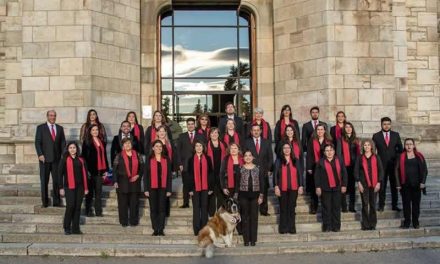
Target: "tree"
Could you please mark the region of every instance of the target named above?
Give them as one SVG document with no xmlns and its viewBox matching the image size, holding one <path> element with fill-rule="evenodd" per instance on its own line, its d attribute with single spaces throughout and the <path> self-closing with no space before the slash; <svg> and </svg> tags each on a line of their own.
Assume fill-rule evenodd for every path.
<svg viewBox="0 0 440 264">
<path fill-rule="evenodd" d="M 162 98 L 162 111 L 165 116 L 168 120 L 169 117 L 170 107 L 170 97 L 166 96 Z"/>
<path fill-rule="evenodd" d="M 204 112 L 203 109 L 203 108 L 200 102 L 200 99 L 198 99 L 198 101 L 194 108 L 194 109 L 193 113 L 197 115 L 198 115 Z"/>
</svg>

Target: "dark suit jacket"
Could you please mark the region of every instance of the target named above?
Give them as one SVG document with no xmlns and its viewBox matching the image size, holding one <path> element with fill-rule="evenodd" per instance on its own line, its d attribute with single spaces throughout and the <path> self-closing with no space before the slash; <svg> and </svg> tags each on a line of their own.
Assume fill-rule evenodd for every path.
<svg viewBox="0 0 440 264">
<path fill-rule="evenodd" d="M 55 124 L 56 129 L 56 133 L 55 142 L 52 138 L 51 133 L 47 124 L 48 123 L 44 123 L 37 126 L 35 138 L 35 144 L 36 152 L 38 156 L 44 155 L 45 159 L 45 162 L 57 162 L 60 160 L 66 144 L 65 136 L 63 127 L 57 124 Z"/>
<path fill-rule="evenodd" d="M 243 149 L 246 150 L 250 150 L 252 153 L 254 157 L 254 162 L 259 168 L 265 172 L 272 171 L 273 167 L 273 151 L 270 142 L 260 137 L 261 142 L 260 143 L 260 151 L 258 155 L 256 149 L 255 145 L 254 140 L 253 138 L 248 138 L 245 142 Z M 264 175 L 267 176 L 267 174 Z"/>
<path fill-rule="evenodd" d="M 151 175 L 150 158 L 147 158 L 146 163 L 146 168 L 144 171 L 144 177 L 143 181 L 144 185 L 144 191 L 150 191 L 152 190 L 151 185 Z M 169 157 L 166 157 L 167 163 L 167 176 L 166 191 L 168 192 L 172 192 L 172 164 L 168 158 Z M 161 177 L 161 174 L 158 174 L 158 177 Z"/>
<path fill-rule="evenodd" d="M 330 134 L 332 138 L 333 142 L 332 142 L 336 148 L 337 143 L 336 132 L 336 124 L 334 127 L 333 125 L 330 129 Z M 341 135 L 342 137 L 342 134 Z"/>
<path fill-rule="evenodd" d="M 178 139 L 177 146 L 177 165 L 179 166 L 183 166 L 183 170 L 187 172 L 187 167 L 188 161 L 193 155 L 194 154 L 194 150 L 193 145 L 190 140 L 189 133 L 185 132 L 180 134 Z M 199 134 L 194 131 L 194 141 L 202 141 L 203 143 L 203 136 Z"/>
<path fill-rule="evenodd" d="M 325 158 L 322 158 L 317 164 L 314 176 L 315 182 L 315 187 L 317 188 L 321 188 L 323 192 L 324 191 L 332 191 L 332 189 L 329 185 L 328 176 L 326 171 L 324 161 L 325 163 Z M 336 159 L 336 155 L 332 162 L 332 167 L 335 166 L 335 162 L 339 161 L 341 170 L 340 173 L 341 181 L 339 181 L 338 176 L 334 174 L 336 185 L 335 189 L 340 190 L 340 187 L 346 187 L 347 185 L 347 181 L 348 179 L 346 169 L 344 165 L 341 160 L 342 159 Z M 336 166 L 334 170 L 335 172 L 336 170 Z"/>
<path fill-rule="evenodd" d="M 282 140 L 281 133 L 281 120 L 278 120 L 275 127 L 274 133 L 274 137 L 275 143 L 277 143 Z M 299 125 L 297 121 L 293 119 L 292 118 L 291 123 L 293 122 L 293 126 L 295 129 L 295 135 L 297 135 L 298 140 L 301 140 L 300 135 Z"/>
<path fill-rule="evenodd" d="M 386 145 L 384 136 L 381 130 L 373 135 L 373 140 L 376 146 L 377 152 L 381 159 L 385 171 L 388 166 L 392 166 L 394 169 L 396 159 L 403 150 L 403 147 L 399 133 L 394 131 L 390 131 L 390 141 L 389 146 Z"/>
<path fill-rule="evenodd" d="M 140 147 L 141 145 L 142 147 L 139 148 L 139 152 L 142 154 L 147 154 L 148 156 L 148 153 L 145 153 L 145 148 L 143 146 L 145 146 L 145 138 L 144 129 L 142 125 L 138 124 L 139 129 L 140 133 L 140 140 L 137 140 Z M 130 132 L 134 137 L 134 131 L 133 128 Z"/>
<path fill-rule="evenodd" d="M 123 157 L 119 153 L 115 158 L 113 166 L 113 182 L 119 184 L 118 192 L 126 193 L 135 192 L 141 192 L 141 185 L 144 167 L 143 159 L 141 157 L 139 153 L 137 153 L 138 161 L 138 172 L 139 178 L 134 182 L 129 182 L 127 174 Z"/>
<path fill-rule="evenodd" d="M 111 163 L 113 164 L 114 161 L 116 156 L 122 151 L 121 138 L 121 132 L 119 132 L 119 134 L 115 136 L 114 137 L 112 142 L 111 151 Z M 141 147 L 135 138 L 131 133 L 130 135 L 131 140 L 132 138 L 132 149 L 139 153 L 141 152 L 139 151 Z"/>
<path fill-rule="evenodd" d="M 282 166 L 283 162 L 281 159 L 277 159 L 275 162 L 273 177 L 274 177 L 273 182 L 274 186 L 279 186 L 279 187 L 281 191 L 282 171 Z M 298 187 L 303 186 L 304 186 L 303 171 L 303 169 L 302 160 L 294 160 L 294 163 L 297 170 L 297 181 Z"/>
<path fill-rule="evenodd" d="M 192 155 L 187 161 L 187 166 L 188 175 L 187 179 L 184 179 L 185 183 L 184 184 L 189 187 L 188 188 L 189 192 L 195 192 L 195 186 L 194 165 L 194 155 Z M 208 170 L 208 191 L 212 191 L 214 187 L 214 183 L 215 181 L 213 173 L 212 163 L 210 157 L 206 155 L 205 156 L 207 160 Z"/>
<path fill-rule="evenodd" d="M 302 137 L 301 135 L 302 143 L 302 148 L 305 153 L 307 150 L 308 142 L 314 131 L 313 124 L 312 126 L 312 121 L 310 121 L 305 123 L 304 122 L 302 129 Z M 327 125 L 325 122 L 319 121 L 318 124 L 321 124 L 325 126 L 327 130 Z"/>
<path fill-rule="evenodd" d="M 362 185 L 364 188 L 368 188 L 368 186 L 365 173 L 363 167 L 362 161 L 363 155 L 362 155 L 358 157 L 357 158 L 355 164 L 354 171 L 354 175 L 355 181 L 359 181 Z M 384 176 L 384 172 L 382 164 L 380 157 L 376 155 L 377 161 L 377 169 L 378 183 L 382 182 Z M 372 173 L 371 156 L 370 159 L 367 159 L 368 169 L 370 180 L 372 183 Z M 373 188 L 375 187 L 374 185 Z"/>
<path fill-rule="evenodd" d="M 88 170 L 92 176 L 97 176 L 98 174 L 98 168 L 97 170 L 98 162 L 98 154 L 95 147 L 93 141 L 90 145 L 88 142 L 84 141 L 82 147 L 82 156 L 85 160 L 88 166 L 87 165 Z M 106 143 L 102 142 L 104 149 L 105 162 L 107 167 L 107 169 L 109 169 L 109 165 L 107 155 L 106 147 Z"/>
<path fill-rule="evenodd" d="M 242 138 L 244 135 L 244 126 L 242 118 L 237 116 L 238 115 L 234 115 L 234 120 L 236 125 L 235 129 L 239 134 Z M 224 134 L 226 130 L 226 125 L 228 118 L 227 116 L 224 116 L 220 118 L 219 123 L 219 129 L 221 134 Z"/>
</svg>

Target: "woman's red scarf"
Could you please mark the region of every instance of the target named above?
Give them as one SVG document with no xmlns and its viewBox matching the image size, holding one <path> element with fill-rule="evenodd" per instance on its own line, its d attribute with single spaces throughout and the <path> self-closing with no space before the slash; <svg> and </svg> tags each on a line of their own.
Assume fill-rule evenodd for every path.
<svg viewBox="0 0 440 264">
<path fill-rule="evenodd" d="M 321 158 L 321 146 L 318 139 L 313 139 L 313 148 L 315 163 L 319 162 L 320 158 Z M 325 139 L 324 142 L 326 144 L 328 143 Z"/>
<path fill-rule="evenodd" d="M 127 176 L 128 177 L 130 182 L 132 182 L 132 177 L 136 176 L 138 172 L 139 163 L 136 151 L 132 150 L 132 157 L 131 155 L 132 161 L 132 166 L 130 171 L 129 164 L 128 156 L 126 152 L 126 151 L 123 150 L 121 153 L 123 158 Z"/>
<path fill-rule="evenodd" d="M 227 167 L 227 174 L 228 184 L 228 188 L 234 188 L 235 186 L 234 167 L 234 163 L 233 159 L 231 155 L 229 155 Z M 243 164 L 243 160 L 242 156 L 239 155 L 238 158 L 239 165 L 242 166 Z"/>
<path fill-rule="evenodd" d="M 290 170 L 291 188 L 293 190 L 298 190 L 297 170 L 295 166 L 293 166 L 293 164 L 292 159 L 291 161 L 289 157 L 288 165 Z M 283 191 L 287 191 L 288 185 L 287 187 L 288 180 L 287 182 L 288 177 L 287 168 L 287 164 L 282 164 L 282 169 L 281 190 Z"/>
<path fill-rule="evenodd" d="M 375 155 L 372 155 L 370 159 L 371 159 L 371 166 L 372 174 L 372 178 L 370 181 L 370 177 L 368 168 L 368 164 L 367 159 L 365 155 L 363 155 L 362 158 L 362 165 L 363 169 L 367 184 L 369 188 L 373 188 L 377 185 L 378 179 L 378 174 L 377 159 Z"/>
<path fill-rule="evenodd" d="M 213 166 L 214 166 L 214 157 L 212 147 L 213 149 L 212 141 L 209 141 L 208 143 L 207 150 L 207 154 L 210 158 Z M 226 155 L 226 149 L 223 143 L 219 140 L 218 139 L 218 143 L 220 147 L 221 151 L 221 160 L 223 160 Z"/>
<path fill-rule="evenodd" d="M 151 143 L 156 140 L 156 133 L 157 133 L 156 129 L 154 125 L 151 125 L 151 130 L 150 135 L 151 135 L 150 139 L 150 143 Z"/>
<path fill-rule="evenodd" d="M 339 140 L 342 136 L 342 129 L 339 125 L 338 122 L 335 126 L 335 130 L 336 140 Z"/>
<path fill-rule="evenodd" d="M 166 141 L 165 146 L 167 150 L 168 156 L 168 157 L 170 160 L 171 162 L 173 159 L 173 150 L 171 145 L 169 141 Z"/>
<path fill-rule="evenodd" d="M 134 124 L 133 130 L 135 138 L 136 138 L 139 143 L 140 141 L 140 131 L 139 126 L 138 124 Z"/>
<path fill-rule="evenodd" d="M 292 139 L 291 143 L 291 147 L 292 146 L 295 158 L 299 160 L 300 158 L 300 150 L 299 145 L 297 141 L 293 141 Z"/>
<path fill-rule="evenodd" d="M 401 154 L 400 159 L 400 177 L 401 185 L 405 184 L 406 182 L 406 175 L 405 162 L 407 158 L 407 152 L 405 151 Z M 415 157 L 419 159 L 423 162 L 425 159 L 423 155 L 419 152 L 418 151 L 414 151 Z"/>
<path fill-rule="evenodd" d="M 208 190 L 208 166 L 206 157 L 203 154 L 201 157 L 201 169 L 200 166 L 200 161 L 199 156 L 195 153 L 193 163 L 194 171 L 195 191 L 204 191 Z"/>
<path fill-rule="evenodd" d="M 95 140 L 93 139 L 94 146 L 96 150 L 97 154 L 97 167 L 98 171 L 103 171 L 107 170 L 107 168 L 105 156 L 105 151 L 103 145 L 103 143 L 100 139 L 100 144 L 99 146 L 97 145 Z"/>
<path fill-rule="evenodd" d="M 336 186 L 336 181 L 331 164 L 328 160 L 329 159 L 325 159 L 324 162 L 326 173 L 327 175 L 330 188 L 335 188 Z M 337 176 L 339 180 L 340 184 L 341 184 L 341 168 L 340 164 L 339 159 L 335 157 L 334 159 L 336 167 L 337 172 Z"/>
<path fill-rule="evenodd" d="M 234 140 L 234 144 L 235 143 L 239 145 L 240 145 L 238 133 L 236 132 L 235 131 L 233 136 Z M 229 147 L 230 142 L 228 141 L 230 141 L 230 137 L 228 133 L 227 132 L 224 136 L 224 141 Z"/>
<path fill-rule="evenodd" d="M 344 165 L 347 167 L 351 165 L 351 155 L 350 146 L 348 142 L 343 138 L 341 138 L 342 145 L 342 149 L 344 160 Z M 359 145 L 355 140 L 354 144 L 356 144 L 356 152 L 359 156 L 360 152 L 360 147 Z"/>
<path fill-rule="evenodd" d="M 266 121 L 262 118 L 260 121 L 263 129 L 262 130 L 262 136 L 264 139 L 268 139 L 268 126 Z M 257 125 L 255 124 L 259 125 L 258 124 L 256 120 L 255 118 L 252 122 L 252 125 Z"/>
<path fill-rule="evenodd" d="M 70 189 L 74 189 L 76 188 L 75 183 L 74 166 L 73 163 L 73 158 L 69 155 L 66 160 L 67 178 L 68 184 L 68 188 Z M 88 191 L 87 179 L 87 173 L 84 165 L 84 161 L 83 158 L 79 157 L 78 157 L 82 167 L 83 180 L 84 190 L 87 191 Z"/>
<path fill-rule="evenodd" d="M 154 189 L 158 189 L 158 162 L 155 157 L 150 158 L 151 178 L 151 188 Z M 165 189 L 167 184 L 168 167 L 167 160 L 166 158 L 162 157 L 160 162 L 161 164 L 161 188 Z"/>
</svg>

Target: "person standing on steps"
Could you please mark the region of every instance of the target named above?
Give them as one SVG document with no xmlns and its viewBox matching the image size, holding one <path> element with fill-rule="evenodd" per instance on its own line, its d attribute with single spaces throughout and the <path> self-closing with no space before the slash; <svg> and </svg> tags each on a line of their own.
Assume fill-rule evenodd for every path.
<svg viewBox="0 0 440 264">
<path fill-rule="evenodd" d="M 357 157 L 354 169 L 354 175 L 362 201 L 362 222 L 361 220 L 362 230 L 375 230 L 377 222 L 376 206 L 377 194 L 380 189 L 380 184 L 383 178 L 383 167 L 380 158 L 376 155 L 376 151 L 374 143 L 370 138 L 363 141 L 362 150 L 362 156 Z"/>
<path fill-rule="evenodd" d="M 83 234 L 80 230 L 80 222 L 81 206 L 84 196 L 88 194 L 88 179 L 86 161 L 80 156 L 78 145 L 74 142 L 68 142 L 65 153 L 59 164 L 60 181 L 59 190 L 59 194 L 66 197 L 66 208 L 63 227 L 65 235 L 76 234 Z"/>
<path fill-rule="evenodd" d="M 310 113 L 311 119 L 310 121 L 303 124 L 302 131 L 301 142 L 302 140 L 302 149 L 305 153 L 307 150 L 308 142 L 310 138 L 315 130 L 316 126 L 320 124 L 325 126 L 327 130 L 327 125 L 326 123 L 319 120 L 319 118 L 320 110 L 318 106 L 315 106 L 310 109 Z M 295 137 L 299 140 L 299 134 Z"/>
<path fill-rule="evenodd" d="M 400 212 L 402 210 L 397 206 L 398 200 L 398 193 L 396 188 L 397 184 L 394 172 L 398 156 L 403 150 L 401 139 L 399 133 L 391 130 L 391 119 L 388 117 L 383 117 L 381 120 L 381 124 L 382 130 L 374 134 L 372 138 L 376 146 L 379 157 L 380 156 L 384 170 L 384 176 L 383 180 L 381 184 L 381 189 L 379 193 L 379 200 L 378 211 L 384 211 L 386 195 L 387 183 L 389 179 L 390 184 L 390 188 L 392 197 L 392 210 Z"/>
<path fill-rule="evenodd" d="M 62 207 L 59 190 L 59 182 L 58 167 L 66 141 L 63 127 L 57 124 L 55 124 L 57 115 L 53 109 L 46 112 L 47 122 L 37 126 L 35 138 L 35 147 L 39 162 L 40 178 L 41 191 L 42 207 L 45 208 L 49 206 L 49 191 L 48 187 L 50 175 L 52 175 L 53 199 L 53 207 Z"/>
<path fill-rule="evenodd" d="M 422 153 L 417 150 L 414 139 L 408 137 L 405 141 L 405 149 L 398 159 L 396 164 L 395 175 L 398 190 L 399 190 L 402 196 L 404 219 L 401 228 L 408 229 L 412 219 L 412 224 L 415 229 L 419 229 L 419 220 L 420 210 L 421 194 L 425 187 L 426 179 L 428 172 L 426 161 Z"/>
</svg>

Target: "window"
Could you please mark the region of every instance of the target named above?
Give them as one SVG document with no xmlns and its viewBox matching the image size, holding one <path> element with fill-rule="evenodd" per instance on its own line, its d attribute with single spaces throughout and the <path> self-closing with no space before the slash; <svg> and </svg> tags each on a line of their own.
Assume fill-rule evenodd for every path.
<svg viewBox="0 0 440 264">
<path fill-rule="evenodd" d="M 251 117 L 252 95 L 251 38 L 251 15 L 245 12 L 234 10 L 180 10 L 176 9 L 162 14 L 160 21 L 160 89 L 162 108 L 171 119 L 181 122 L 190 117 L 196 117 L 199 113 L 206 112 L 210 115 L 212 125 L 216 125 L 220 116 L 224 115 L 224 107 L 226 102 L 231 101 L 236 105 L 237 114 L 247 117 Z"/>
</svg>

